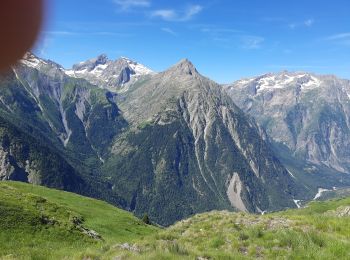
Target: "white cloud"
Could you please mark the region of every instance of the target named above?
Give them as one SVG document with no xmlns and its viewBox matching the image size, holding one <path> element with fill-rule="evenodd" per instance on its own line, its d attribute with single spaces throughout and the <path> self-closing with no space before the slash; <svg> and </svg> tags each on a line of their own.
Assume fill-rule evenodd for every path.
<svg viewBox="0 0 350 260">
<path fill-rule="evenodd" d="M 37 42 L 37 44 L 35 48 L 40 56 L 44 56 L 47 55 L 47 51 L 52 43 L 53 43 L 53 39 L 50 37 L 46 35 L 42 35 L 41 39 Z"/>
<path fill-rule="evenodd" d="M 341 34 L 336 34 L 331 36 L 326 39 L 330 40 L 339 40 L 350 39 L 350 33 L 339 33 Z"/>
<path fill-rule="evenodd" d="M 66 31 L 46 31 L 42 33 L 45 33 L 43 34 L 58 36 L 76 36 L 80 34 L 76 32 Z"/>
<path fill-rule="evenodd" d="M 166 9 L 156 10 L 151 13 L 152 18 L 153 17 L 158 17 L 164 20 L 169 21 L 176 21 L 181 22 L 190 20 L 196 15 L 200 13 L 203 9 L 203 7 L 199 5 L 192 5 L 182 11 L 180 11 L 172 9 Z"/>
<path fill-rule="evenodd" d="M 199 5 L 192 5 L 194 6 L 190 6 L 185 12 L 184 20 L 188 20 L 190 19 L 194 16 L 201 12 L 203 9 L 203 7 Z"/>
<path fill-rule="evenodd" d="M 333 35 L 330 36 L 325 39 L 329 41 L 330 41 L 336 44 L 350 46 L 350 32 L 346 32 L 348 33 L 341 33 Z"/>
<path fill-rule="evenodd" d="M 151 4 L 152 3 L 148 0 L 114 0 L 112 1 L 122 9 L 120 10 L 128 10 L 131 8 L 136 8 L 149 7 Z"/>
<path fill-rule="evenodd" d="M 242 46 L 243 48 L 248 49 L 260 49 L 262 47 L 262 43 L 266 40 L 264 38 L 257 36 L 242 36 L 240 40 L 241 40 Z"/>
<path fill-rule="evenodd" d="M 172 35 L 175 36 L 177 36 L 177 33 L 172 30 L 173 29 L 167 28 L 161 28 L 162 31 Z"/>
<path fill-rule="evenodd" d="M 315 22 L 314 19 L 309 19 L 305 21 L 304 20 L 304 25 L 308 27 L 311 27 L 314 23 Z"/>
<path fill-rule="evenodd" d="M 314 25 L 315 21 L 315 20 L 311 18 L 309 19 L 308 19 L 302 22 L 295 22 L 288 24 L 288 27 L 293 30 L 298 28 L 301 27 L 312 27 Z"/>
<path fill-rule="evenodd" d="M 90 31 L 92 32 L 84 31 L 79 32 L 67 31 L 45 31 L 44 30 L 43 35 L 54 37 L 70 37 L 89 36 L 111 36 L 124 37 L 128 37 L 133 36 L 130 34 L 122 33 L 106 31 Z"/>
<path fill-rule="evenodd" d="M 165 20 L 173 20 L 177 18 L 177 14 L 174 10 L 168 9 L 165 9 L 161 10 L 157 10 L 152 12 L 152 16 L 155 17 L 159 17 Z"/>
</svg>

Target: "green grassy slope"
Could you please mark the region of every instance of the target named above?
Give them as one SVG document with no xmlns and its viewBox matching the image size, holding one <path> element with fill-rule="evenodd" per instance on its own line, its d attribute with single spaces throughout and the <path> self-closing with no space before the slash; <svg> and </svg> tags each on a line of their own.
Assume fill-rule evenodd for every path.
<svg viewBox="0 0 350 260">
<path fill-rule="evenodd" d="M 116 208 L 104 202 L 61 191 L 15 182 L 0 182 L 0 258 L 11 259 L 57 259 L 78 257 L 87 250 L 99 252 L 104 249 L 105 245 L 126 242 L 131 242 L 156 231 L 155 227 L 145 225 L 130 213 Z M 84 234 L 84 230 L 96 231 L 103 239 L 101 241 Z"/>
<path fill-rule="evenodd" d="M 313 202 L 303 209 L 275 213 L 262 216 L 243 213 L 217 212 L 218 211 L 197 215 L 189 219 L 179 222 L 173 226 L 147 238 L 137 244 L 134 249 L 112 248 L 103 255 L 99 255 L 101 259 L 112 259 L 119 256 L 123 259 L 328 259 L 350 259 L 350 216 L 337 216 L 345 206 L 350 207 L 350 198 L 346 199 L 340 199 L 324 202 Z"/>
<path fill-rule="evenodd" d="M 165 229 L 147 226 L 129 213 L 118 209 L 104 202 L 65 192 L 14 182 L 0 182 L 0 259 L 139 259 L 331 259 L 350 259 L 350 198 L 335 199 L 327 201 L 309 203 L 305 208 L 267 214 L 262 216 L 245 213 L 235 213 L 224 211 L 215 211 L 194 216 Z M 84 234 L 83 230 L 94 230 L 102 236 L 103 240 L 96 240 Z"/>
</svg>

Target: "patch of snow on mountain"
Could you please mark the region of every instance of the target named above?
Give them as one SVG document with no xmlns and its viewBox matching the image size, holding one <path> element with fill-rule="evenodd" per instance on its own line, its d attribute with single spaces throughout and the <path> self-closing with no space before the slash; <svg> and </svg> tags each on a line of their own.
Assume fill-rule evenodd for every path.
<svg viewBox="0 0 350 260">
<path fill-rule="evenodd" d="M 134 77 L 135 76 L 139 76 L 143 75 L 152 74 L 153 72 L 153 71 L 143 65 L 133 61 L 125 57 L 121 57 L 126 61 L 127 61 L 128 65 L 135 73 Z"/>
<path fill-rule="evenodd" d="M 343 90 L 347 95 L 350 101 L 350 89 L 343 88 Z"/>
<path fill-rule="evenodd" d="M 40 59 L 29 53 L 27 53 L 23 59 L 22 58 L 21 63 L 29 67 L 37 68 L 38 67 L 43 64 L 47 64 L 46 62 Z"/>
<path fill-rule="evenodd" d="M 75 71 L 73 70 L 65 70 L 65 72 L 68 76 L 73 77 L 75 76 Z"/>
<path fill-rule="evenodd" d="M 84 76 L 84 74 L 88 72 L 87 69 L 84 69 L 79 71 L 69 70 L 64 72 L 69 76 L 73 77 L 77 77 Z"/>
<path fill-rule="evenodd" d="M 309 75 L 304 73 L 302 74 L 286 74 L 268 74 L 264 76 L 255 79 L 257 84 L 256 88 L 258 92 L 263 92 L 276 89 L 282 89 L 297 84 L 301 85 L 302 90 L 308 90 L 316 88 L 321 85 L 321 81 L 314 76 Z M 249 80 L 243 80 L 239 81 L 239 85 L 245 85 L 249 83 Z"/>
<path fill-rule="evenodd" d="M 297 200 L 293 199 L 294 202 L 297 207 L 297 208 L 301 208 L 300 201 L 301 200 Z"/>
<path fill-rule="evenodd" d="M 91 73 L 96 76 L 100 76 L 103 72 L 108 66 L 108 64 L 100 64 L 96 66 L 90 73 Z"/>
<path fill-rule="evenodd" d="M 311 76 L 309 81 L 303 84 L 302 85 L 302 89 L 312 89 L 317 88 L 321 85 L 321 81 L 315 77 L 313 76 Z"/>
<path fill-rule="evenodd" d="M 319 187 L 318 192 L 315 196 L 313 200 L 316 200 L 321 197 L 324 192 L 329 191 L 331 190 L 328 189 L 320 188 Z"/>
<path fill-rule="evenodd" d="M 258 80 L 258 84 L 257 88 L 258 92 L 259 92 L 271 89 L 275 89 L 282 88 L 284 87 L 279 80 L 277 80 L 275 75 L 271 75 L 271 76 L 264 77 Z"/>
</svg>

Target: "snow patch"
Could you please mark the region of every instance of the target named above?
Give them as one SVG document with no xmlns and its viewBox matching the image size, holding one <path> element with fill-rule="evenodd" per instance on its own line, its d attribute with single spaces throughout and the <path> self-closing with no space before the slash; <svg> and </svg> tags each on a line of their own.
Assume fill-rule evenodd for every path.
<svg viewBox="0 0 350 260">
<path fill-rule="evenodd" d="M 68 76 L 73 77 L 75 77 L 75 71 L 73 70 L 66 70 L 65 72 Z"/>
<path fill-rule="evenodd" d="M 47 64 L 46 62 L 35 57 L 35 56 L 30 55 L 26 57 L 21 60 L 20 62 L 25 65 L 29 67 L 36 68 L 37 68 L 41 65 L 43 65 Z"/>
<path fill-rule="evenodd" d="M 288 74 L 284 73 L 282 74 L 275 74 L 277 75 L 270 74 L 253 79 L 256 81 L 256 88 L 258 93 L 276 89 L 283 89 L 296 84 L 300 84 L 302 90 L 308 90 L 312 89 L 317 88 L 321 85 L 322 81 L 314 76 L 307 74 L 303 73 L 299 74 Z M 245 80 L 238 81 L 238 85 L 247 85 L 251 81 Z"/>
<path fill-rule="evenodd" d="M 332 191 L 331 190 L 322 188 L 319 188 L 318 191 L 313 200 L 316 200 L 320 198 L 324 192 L 328 191 Z"/>
<path fill-rule="evenodd" d="M 299 200 L 293 199 L 293 201 L 297 207 L 297 208 L 301 208 L 300 201 L 302 200 Z"/>
<path fill-rule="evenodd" d="M 321 83 L 321 81 L 315 77 L 313 76 L 311 76 L 309 81 L 303 84 L 302 85 L 302 89 L 312 89 L 320 87 Z"/>
<path fill-rule="evenodd" d="M 90 72 L 90 73 L 96 76 L 101 76 L 104 71 L 108 66 L 108 64 L 101 64 L 97 66 Z"/>
<path fill-rule="evenodd" d="M 125 57 L 121 57 L 128 63 L 128 66 L 136 73 L 132 76 L 140 76 L 149 74 L 153 74 L 154 72 L 145 66 L 136 62 L 133 61 Z"/>
</svg>

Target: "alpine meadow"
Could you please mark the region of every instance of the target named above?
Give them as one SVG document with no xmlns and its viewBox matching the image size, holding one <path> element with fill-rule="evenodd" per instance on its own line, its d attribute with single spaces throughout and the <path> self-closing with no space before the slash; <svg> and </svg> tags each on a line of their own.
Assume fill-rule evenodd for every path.
<svg viewBox="0 0 350 260">
<path fill-rule="evenodd" d="M 350 6 L 345 0 L 283 3 L 279 1 L 232 1 L 227 0 L 171 3 L 158 0 L 107 0 L 86 2 L 61 0 L 44 3 L 41 35 L 35 46 L 25 51 L 14 66 L 0 65 L 0 259 L 79 259 L 83 260 L 128 259 L 350 259 L 350 39 L 348 10 Z M 0 45 L 4 64 L 8 64 L 12 48 Z M 35 22 L 34 12 L 28 9 L 29 20 Z M 23 23 L 25 18 L 16 20 Z"/>
</svg>

